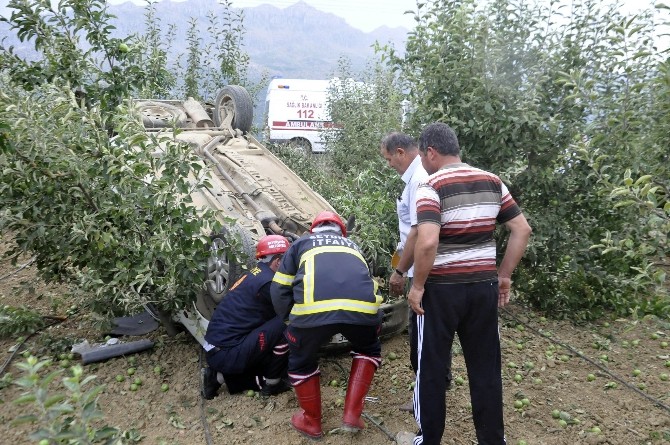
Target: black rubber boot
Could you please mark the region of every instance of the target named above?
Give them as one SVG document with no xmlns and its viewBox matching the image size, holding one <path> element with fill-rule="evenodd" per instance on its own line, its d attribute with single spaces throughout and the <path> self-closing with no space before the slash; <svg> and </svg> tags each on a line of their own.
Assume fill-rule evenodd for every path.
<svg viewBox="0 0 670 445">
<path fill-rule="evenodd" d="M 277 395 L 291 390 L 292 388 L 289 382 L 283 379 L 279 379 L 281 380 L 277 383 L 272 385 L 265 383 L 262 387 L 260 392 L 262 396 L 267 397 L 273 395 Z"/>
<path fill-rule="evenodd" d="M 202 369 L 201 373 L 202 375 L 202 389 L 201 393 L 203 398 L 209 400 L 213 399 L 218 395 L 218 391 L 222 384 L 218 382 L 217 377 L 217 372 L 211 368 L 207 367 Z"/>
</svg>

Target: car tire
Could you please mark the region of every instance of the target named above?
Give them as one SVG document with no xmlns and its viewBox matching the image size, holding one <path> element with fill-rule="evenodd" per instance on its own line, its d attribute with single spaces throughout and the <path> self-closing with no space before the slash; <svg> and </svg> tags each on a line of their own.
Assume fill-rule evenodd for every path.
<svg viewBox="0 0 670 445">
<path fill-rule="evenodd" d="M 231 125 L 233 129 L 238 129 L 246 134 L 251 128 L 253 119 L 253 103 L 250 95 L 245 88 L 237 85 L 228 85 L 220 90 L 215 101 L 213 119 L 215 125 L 220 128 L 232 112 L 233 115 Z"/>
<path fill-rule="evenodd" d="M 304 138 L 294 138 L 289 141 L 289 147 L 295 152 L 307 157 L 311 156 L 313 154 L 312 147 L 310 141 Z"/>
<path fill-rule="evenodd" d="M 254 266 L 255 244 L 248 230 L 236 225 L 229 228 L 224 228 L 218 233 L 211 235 L 210 248 L 210 253 L 205 270 L 205 290 L 210 299 L 216 303 L 220 302 L 230 288 L 246 271 L 250 267 Z M 234 243 L 236 237 L 241 244 L 242 252 L 248 259 L 240 260 L 231 255 L 227 247 Z"/>
</svg>

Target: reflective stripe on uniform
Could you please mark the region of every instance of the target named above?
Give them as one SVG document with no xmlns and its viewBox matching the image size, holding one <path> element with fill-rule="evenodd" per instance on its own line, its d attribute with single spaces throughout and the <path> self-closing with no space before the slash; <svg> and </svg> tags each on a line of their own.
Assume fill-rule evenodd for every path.
<svg viewBox="0 0 670 445">
<path fill-rule="evenodd" d="M 293 281 L 295 277 L 294 275 L 289 275 L 278 272 L 276 272 L 272 281 L 285 286 L 291 286 Z"/>
<path fill-rule="evenodd" d="M 342 246 L 334 246 L 322 246 L 313 248 L 309 250 L 302 255 L 300 259 L 300 264 L 312 260 L 314 256 L 323 253 L 347 253 L 355 256 L 360 259 L 363 263 L 367 265 L 366 261 L 360 253 L 355 249 L 350 247 Z"/>
<path fill-rule="evenodd" d="M 343 310 L 351 312 L 356 312 L 375 315 L 378 311 L 380 305 L 382 301 L 382 297 L 378 295 L 375 295 L 375 303 L 369 302 L 346 299 L 331 299 L 317 302 L 313 302 L 306 304 L 295 304 L 291 312 L 292 315 L 304 315 L 320 313 L 338 310 Z"/>
</svg>

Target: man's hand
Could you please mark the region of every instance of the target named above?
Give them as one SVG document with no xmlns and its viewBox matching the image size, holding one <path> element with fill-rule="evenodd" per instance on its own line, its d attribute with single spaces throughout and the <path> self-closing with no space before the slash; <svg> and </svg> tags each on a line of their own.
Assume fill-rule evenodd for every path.
<svg viewBox="0 0 670 445">
<path fill-rule="evenodd" d="M 396 297 L 404 294 L 406 278 L 399 274 L 394 271 L 391 275 L 389 282 L 390 288 L 390 295 Z"/>
<path fill-rule="evenodd" d="M 423 315 L 424 311 L 421 305 L 422 300 L 424 292 L 424 289 L 419 289 L 414 286 L 413 285 L 410 289 L 408 296 L 408 300 L 410 308 L 418 315 Z"/>
<path fill-rule="evenodd" d="M 498 307 L 502 307 L 509 303 L 511 286 L 511 278 L 506 278 L 498 277 L 499 287 L 499 298 Z"/>
</svg>

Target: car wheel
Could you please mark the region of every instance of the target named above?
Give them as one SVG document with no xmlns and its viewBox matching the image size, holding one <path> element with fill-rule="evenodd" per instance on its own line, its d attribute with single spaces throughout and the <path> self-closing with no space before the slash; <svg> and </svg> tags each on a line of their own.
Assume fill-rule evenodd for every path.
<svg viewBox="0 0 670 445">
<path fill-rule="evenodd" d="M 311 144 L 307 139 L 301 138 L 294 138 L 289 141 L 289 147 L 295 152 L 307 157 L 312 155 L 312 148 Z"/>
<path fill-rule="evenodd" d="M 233 284 L 245 273 L 247 267 L 252 266 L 255 252 L 255 244 L 250 233 L 237 225 L 231 228 L 225 228 L 219 233 L 212 235 L 209 248 L 210 252 L 205 271 L 205 287 L 207 295 L 218 304 Z M 242 252 L 248 259 L 240 260 L 231 254 L 229 246 L 234 245 L 236 238 L 240 244 Z"/>
<path fill-rule="evenodd" d="M 188 119 L 186 113 L 177 107 L 169 104 L 150 101 L 139 101 L 136 106 L 142 116 L 142 122 L 145 128 L 163 128 L 175 125 L 179 128 L 184 126 Z"/>
<path fill-rule="evenodd" d="M 253 118 L 253 103 L 251 97 L 246 89 L 240 86 L 234 85 L 228 85 L 220 90 L 215 101 L 213 119 L 216 126 L 220 127 L 229 120 L 232 128 L 241 130 L 244 134 L 251 129 Z"/>
</svg>

